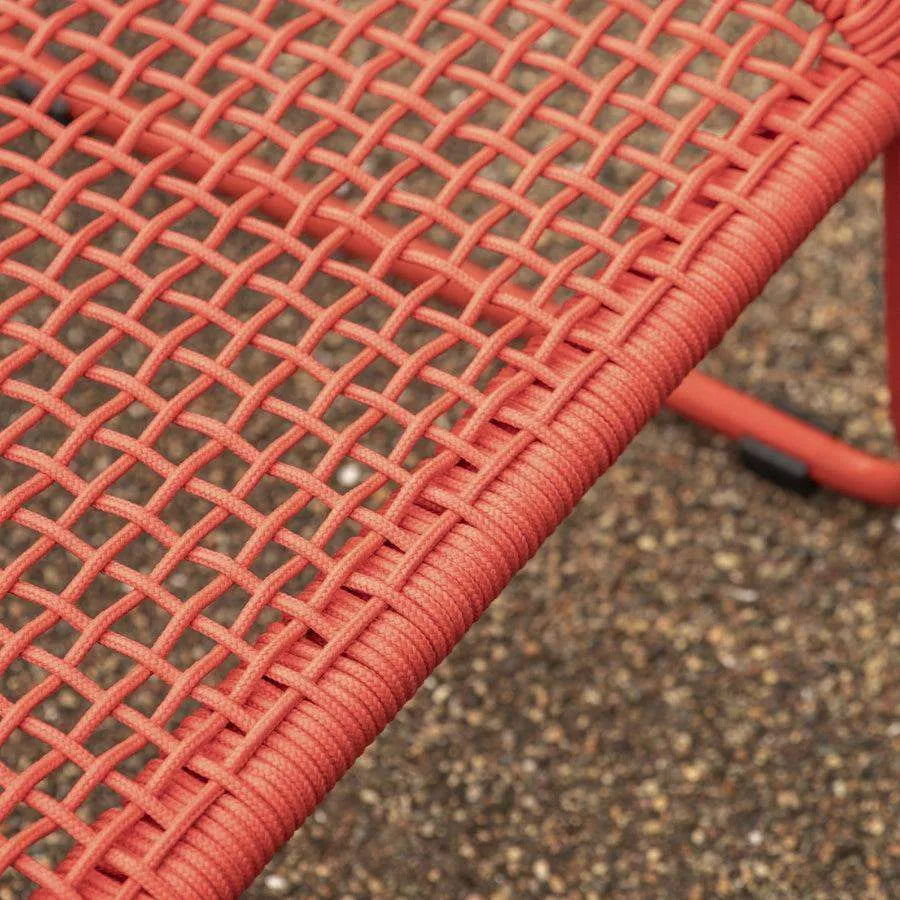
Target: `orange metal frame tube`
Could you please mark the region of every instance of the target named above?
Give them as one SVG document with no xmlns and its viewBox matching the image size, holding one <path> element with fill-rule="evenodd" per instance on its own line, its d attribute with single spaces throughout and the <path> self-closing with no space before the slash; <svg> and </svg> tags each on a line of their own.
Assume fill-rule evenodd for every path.
<svg viewBox="0 0 900 900">
<path fill-rule="evenodd" d="M 669 407 L 695 422 L 735 438 L 752 437 L 802 462 L 815 483 L 874 504 L 900 505 L 900 461 L 877 456 L 852 447 L 814 426 L 699 372 L 694 370 L 668 398 Z M 885 330 L 887 345 L 887 379 L 891 397 L 891 413 L 896 435 L 900 441 L 900 139 L 886 150 L 884 162 L 885 274 L 884 286 Z"/>
<path fill-rule="evenodd" d="M 690 420 L 736 439 L 751 437 L 801 463 L 813 482 L 870 503 L 900 505 L 900 461 L 879 457 L 854 448 L 818 428 L 695 370 L 691 372 L 671 395 L 666 405 Z M 885 316 L 892 419 L 900 439 L 900 139 L 885 154 Z M 179 159 L 178 168 L 190 177 L 200 178 L 228 147 L 209 137 L 198 138 L 187 126 L 161 115 L 136 138 L 136 147 L 151 157 L 172 149 L 203 145 Z M 94 124 L 93 129 L 114 139 L 122 134 L 141 106 L 125 98 L 112 98 L 105 84 L 83 74 L 66 79 L 64 93 L 74 115 L 104 107 L 108 112 Z M 7 35 L 0 35 L 0 44 L 15 61 L 0 70 L 0 84 L 20 75 L 56 76 L 65 64 L 45 53 L 35 57 L 25 52 L 24 45 Z M 321 238 L 344 225 L 351 227 L 361 219 L 352 207 L 333 197 L 323 199 L 305 223 L 305 231 Z M 272 170 L 259 160 L 246 157 L 217 183 L 219 190 L 238 197 L 272 179 Z M 394 273 L 417 284 L 440 273 L 409 258 L 419 256 L 448 260 L 450 253 L 422 238 L 410 242 L 408 257 L 393 262 Z M 366 259 L 378 256 L 380 245 L 362 232 L 349 234 L 343 246 L 349 253 Z M 260 203 L 260 209 L 277 220 L 286 221 L 295 213 L 292 204 L 282 196 L 271 195 Z M 449 302 L 464 306 L 472 293 L 463 283 L 448 281 L 440 288 L 440 295 Z M 366 227 L 389 239 L 398 233 L 393 225 L 370 213 L 363 218 Z M 472 262 L 458 267 L 467 279 L 478 284 L 488 274 Z M 292 177 L 283 181 L 299 196 L 307 196 L 315 188 Z M 489 306 L 483 311 L 491 318 L 502 321 L 510 319 L 510 312 Z M 522 287 L 506 286 L 506 291 L 528 302 L 529 294 Z"/>
</svg>

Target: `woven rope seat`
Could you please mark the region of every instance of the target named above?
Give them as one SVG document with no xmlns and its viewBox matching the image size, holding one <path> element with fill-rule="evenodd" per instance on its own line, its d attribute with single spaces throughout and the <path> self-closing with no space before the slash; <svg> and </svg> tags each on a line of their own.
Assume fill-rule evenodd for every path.
<svg viewBox="0 0 900 900">
<path fill-rule="evenodd" d="M 666 399 L 700 417 L 695 367 L 831 206 L 900 132 L 900 0 L 302 0 L 65 0 L 0 0 L 0 867 L 20 890 L 61 897 L 230 897 L 247 885 Z"/>
</svg>

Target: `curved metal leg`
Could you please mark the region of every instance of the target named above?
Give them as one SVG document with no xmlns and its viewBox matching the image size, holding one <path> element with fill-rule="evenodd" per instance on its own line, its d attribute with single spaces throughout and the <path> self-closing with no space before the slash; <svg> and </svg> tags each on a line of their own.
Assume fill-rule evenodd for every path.
<svg viewBox="0 0 900 900">
<path fill-rule="evenodd" d="M 739 440 L 756 468 L 778 481 L 794 488 L 817 484 L 872 503 L 900 506 L 900 461 L 881 457 L 853 448 L 817 427 L 695 370 L 684 381 L 669 398 L 667 405 L 689 419 Z M 900 140 L 896 140 L 885 153 L 885 331 L 888 351 L 887 378 L 891 396 L 891 414 L 897 437 L 900 442 Z"/>
</svg>

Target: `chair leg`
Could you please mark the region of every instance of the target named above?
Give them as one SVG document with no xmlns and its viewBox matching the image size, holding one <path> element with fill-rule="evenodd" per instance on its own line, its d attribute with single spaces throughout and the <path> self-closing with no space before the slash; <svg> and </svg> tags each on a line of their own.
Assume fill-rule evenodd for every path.
<svg viewBox="0 0 900 900">
<path fill-rule="evenodd" d="M 851 447 L 820 428 L 752 397 L 702 373 L 694 370 L 668 399 L 668 406 L 694 422 L 721 432 L 739 441 L 744 458 L 752 468 L 785 485 L 802 491 L 820 485 L 871 503 L 900 506 L 900 461 L 876 456 Z M 886 151 L 884 168 L 885 190 L 885 331 L 887 343 L 887 377 L 891 398 L 890 410 L 897 437 L 900 442 L 900 139 Z"/>
<path fill-rule="evenodd" d="M 891 414 L 897 440 L 900 445 L 900 137 L 886 150 L 884 162 L 885 254 L 885 326 L 887 345 L 887 376 L 891 399 Z"/>
</svg>

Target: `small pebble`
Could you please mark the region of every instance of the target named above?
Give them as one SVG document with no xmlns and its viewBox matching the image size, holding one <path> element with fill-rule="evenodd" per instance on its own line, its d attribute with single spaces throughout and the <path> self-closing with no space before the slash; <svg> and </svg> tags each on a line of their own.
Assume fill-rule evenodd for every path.
<svg viewBox="0 0 900 900">
<path fill-rule="evenodd" d="M 539 881 L 546 882 L 550 876 L 550 868 L 548 862 L 544 859 L 541 858 L 536 860 L 533 866 L 533 871 L 535 876 Z"/>
<path fill-rule="evenodd" d="M 290 885 L 287 879 L 283 875 L 277 874 L 270 874 L 265 877 L 264 882 L 267 889 L 277 893 L 284 893 L 289 889 Z"/>
<path fill-rule="evenodd" d="M 363 468 L 358 464 L 351 461 L 342 465 L 337 469 L 335 477 L 339 485 L 343 488 L 352 488 L 358 485 L 362 481 L 363 475 Z"/>
</svg>

